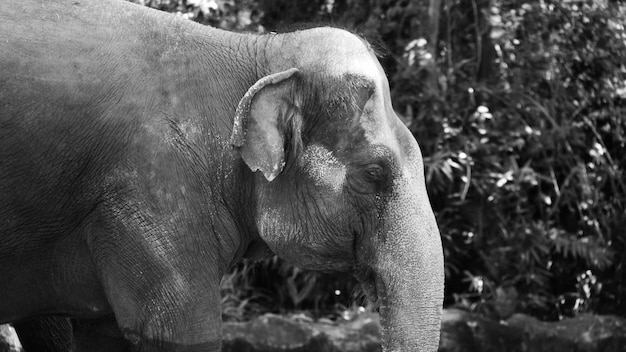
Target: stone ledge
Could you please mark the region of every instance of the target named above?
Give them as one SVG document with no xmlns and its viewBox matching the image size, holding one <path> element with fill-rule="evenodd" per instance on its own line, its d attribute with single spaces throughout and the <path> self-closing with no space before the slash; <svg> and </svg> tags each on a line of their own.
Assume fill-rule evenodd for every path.
<svg viewBox="0 0 626 352">
<path fill-rule="evenodd" d="M 448 309 L 444 311 L 439 352 L 555 352 L 559 351 L 584 352 L 615 352 L 626 351 L 626 320 L 618 317 L 585 315 L 556 322 L 543 322 L 526 315 L 518 314 L 505 321 L 498 322 L 475 314 L 456 309 Z M 381 351 L 380 345 L 379 322 L 377 315 L 371 314 L 363 314 L 353 321 L 334 324 L 299 321 L 281 316 L 267 314 L 247 323 L 225 323 L 224 328 L 224 352 L 316 352 L 320 351 L 337 352 L 368 352 Z"/>
<path fill-rule="evenodd" d="M 443 315 L 440 347 L 439 352 L 580 352 L 626 352 L 626 319 L 610 316 L 583 315 L 557 322 L 543 322 L 524 314 L 517 314 L 505 321 L 494 321 L 475 314 L 456 309 L 445 309 Z M 223 327 L 223 352 L 381 352 L 379 319 L 376 314 L 363 313 L 351 321 L 333 322 L 326 320 L 315 322 L 304 316 L 295 316 L 289 317 L 267 314 L 248 322 L 238 323 L 225 323 Z M 6 324 L 0 326 L 0 352 L 20 352 L 19 343 L 12 328 Z"/>
<path fill-rule="evenodd" d="M 223 329 L 223 352 L 276 352 L 280 351 L 299 352 L 317 351 L 340 352 L 371 352 L 380 351 L 379 323 L 376 315 L 364 315 L 354 321 L 338 325 L 321 322 L 313 322 L 307 319 L 290 319 L 282 316 L 267 314 L 249 322 L 243 323 L 225 323 Z"/>
</svg>

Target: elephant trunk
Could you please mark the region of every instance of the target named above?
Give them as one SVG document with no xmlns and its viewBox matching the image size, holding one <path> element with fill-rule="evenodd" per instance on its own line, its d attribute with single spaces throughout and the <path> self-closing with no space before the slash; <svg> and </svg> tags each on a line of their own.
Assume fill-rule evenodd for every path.
<svg viewBox="0 0 626 352">
<path fill-rule="evenodd" d="M 417 186 L 415 182 L 408 182 L 414 186 L 398 188 L 408 190 L 390 202 L 385 215 L 386 222 L 376 241 L 376 261 L 373 268 L 382 326 L 383 352 L 394 352 L 436 351 L 438 347 L 442 310 L 444 279 L 443 251 L 439 232 L 424 187 Z"/>
</svg>

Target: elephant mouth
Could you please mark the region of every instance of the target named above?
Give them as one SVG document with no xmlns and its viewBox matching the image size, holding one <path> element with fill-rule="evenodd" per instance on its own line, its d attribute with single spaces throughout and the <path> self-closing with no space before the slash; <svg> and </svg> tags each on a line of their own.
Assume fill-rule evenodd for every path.
<svg viewBox="0 0 626 352">
<path fill-rule="evenodd" d="M 373 304 L 375 308 L 378 308 L 380 305 L 381 298 L 379 294 L 378 286 L 379 280 L 377 280 L 374 271 L 368 268 L 357 270 L 357 271 L 354 275 L 359 282 L 369 301 Z"/>
</svg>

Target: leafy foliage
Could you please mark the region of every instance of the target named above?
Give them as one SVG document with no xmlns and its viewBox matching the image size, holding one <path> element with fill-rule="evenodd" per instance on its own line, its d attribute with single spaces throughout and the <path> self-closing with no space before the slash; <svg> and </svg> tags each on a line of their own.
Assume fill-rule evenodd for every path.
<svg viewBox="0 0 626 352">
<path fill-rule="evenodd" d="M 446 36 L 440 39 L 437 67 L 443 104 L 436 100 L 400 99 L 400 104 L 411 104 L 413 111 L 430 107 L 431 113 L 412 117 L 411 121 L 420 141 L 427 140 L 427 180 L 438 214 L 446 251 L 450 301 L 502 318 L 516 311 L 529 312 L 545 318 L 554 318 L 586 310 L 626 314 L 623 298 L 606 291 L 605 282 L 624 292 L 624 242 L 621 229 L 626 215 L 624 176 L 625 78 L 626 36 L 623 25 L 626 18 L 623 5 L 591 2 L 528 1 L 523 3 L 495 2 L 483 9 L 484 23 L 477 18 L 465 33 L 489 33 L 490 36 L 458 37 L 465 24 L 455 17 L 469 14 L 462 1 L 446 9 Z M 413 69 L 403 72 L 405 82 L 418 91 Z M 488 72 L 481 68 L 489 58 L 495 68 Z M 417 126 L 434 126 L 440 128 L 423 130 Z M 485 50 L 486 44 L 495 49 L 493 54 Z M 512 306 L 505 309 L 501 306 L 505 301 Z"/>
<path fill-rule="evenodd" d="M 280 28 L 296 22 L 324 20 L 357 28 L 386 54 L 380 59 L 389 75 L 395 107 L 421 144 L 425 161 L 427 184 L 441 230 L 446 258 L 447 289 L 446 302 L 504 319 L 514 312 L 527 312 L 550 320 L 585 311 L 626 315 L 626 190 L 624 170 L 626 163 L 626 7 L 621 1 L 493 0 L 404 1 L 400 0 L 321 0 L 302 2 L 285 0 L 137 0 L 147 5 L 173 12 L 199 22 L 224 28 L 257 32 Z M 261 264 L 239 266 L 224 282 L 225 306 L 246 311 L 235 319 L 262 309 L 315 309 L 321 313 L 351 304 L 346 301 L 337 302 L 333 291 L 351 292 L 354 282 L 327 275 L 300 271 L 275 259 Z M 439 12 L 438 23 L 427 13 Z"/>
<path fill-rule="evenodd" d="M 362 292 L 355 289 L 357 283 L 353 278 L 343 274 L 332 275 L 311 271 L 306 271 L 290 265 L 276 257 L 256 263 L 247 260 L 239 264 L 228 274 L 223 278 L 221 287 L 222 295 L 222 313 L 225 320 L 246 320 L 262 312 L 284 313 L 289 312 L 306 312 L 315 317 L 333 317 L 353 309 L 354 302 L 362 304 L 364 300 Z"/>
</svg>

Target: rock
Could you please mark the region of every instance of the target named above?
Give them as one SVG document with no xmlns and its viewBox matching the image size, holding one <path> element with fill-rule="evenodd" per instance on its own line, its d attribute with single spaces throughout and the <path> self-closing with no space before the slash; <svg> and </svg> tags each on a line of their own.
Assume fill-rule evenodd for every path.
<svg viewBox="0 0 626 352">
<path fill-rule="evenodd" d="M 445 309 L 443 315 L 440 347 L 438 352 L 562 352 L 613 352 L 626 351 L 626 319 L 613 316 L 603 316 L 585 315 L 556 322 L 543 322 L 524 314 L 516 314 L 505 321 L 494 321 L 469 312 L 456 309 Z M 223 327 L 223 352 L 380 352 L 380 325 L 378 315 L 364 312 L 351 321 L 335 322 L 328 320 L 314 321 L 303 315 L 289 317 L 267 314 L 243 323 L 225 323 Z M 9 324 L 0 325 L 0 352 L 20 352 L 20 346 L 13 328 Z"/>
<path fill-rule="evenodd" d="M 334 352 L 381 352 L 379 333 L 379 324 L 377 315 L 364 315 L 351 322 L 337 325 L 324 323 L 317 323 L 301 319 L 293 319 L 271 314 L 266 314 L 249 322 L 243 323 L 226 323 L 223 327 L 223 352 L 317 352 L 321 351 Z"/>
<path fill-rule="evenodd" d="M 485 318 L 479 315 L 456 309 L 446 309 L 443 314 L 441 336 L 439 352 L 485 352 L 508 351 L 506 352 L 527 351 L 520 348 L 523 338 L 522 332 L 512 329 L 505 325 L 493 320 Z"/>
<path fill-rule="evenodd" d="M 449 309 L 444 311 L 439 352 L 503 351 L 520 352 L 611 352 L 626 351 L 626 319 L 612 316 L 604 316 L 584 315 L 555 322 L 543 322 L 523 314 L 516 314 L 507 320 L 499 322 L 484 318 L 478 315 L 455 309 Z"/>
<path fill-rule="evenodd" d="M 507 320 L 506 324 L 512 329 L 523 331 L 526 351 L 541 352 L 567 351 L 580 352 L 593 352 L 597 351 L 610 352 L 626 351 L 626 319 L 612 316 L 583 315 L 557 322 L 543 322 L 529 316 L 521 314 L 516 314 Z"/>
<path fill-rule="evenodd" d="M 476 314 L 456 309 L 446 309 L 443 314 L 440 346 L 439 352 L 573 352 L 611 352 L 626 351 L 626 319 L 617 317 L 585 315 L 556 322 L 542 322 L 524 314 L 516 314 L 506 321 L 495 321 Z M 380 327 L 377 315 L 363 313 L 351 322 L 333 323 L 313 322 L 309 319 L 289 318 L 273 315 L 266 315 L 246 323 L 225 323 L 224 328 L 224 352 L 306 352 L 310 351 L 347 352 L 367 352 L 380 351 Z"/>
<path fill-rule="evenodd" d="M 0 352 L 17 352 L 21 351 L 21 345 L 13 327 L 9 324 L 2 324 L 0 327 Z"/>
</svg>

